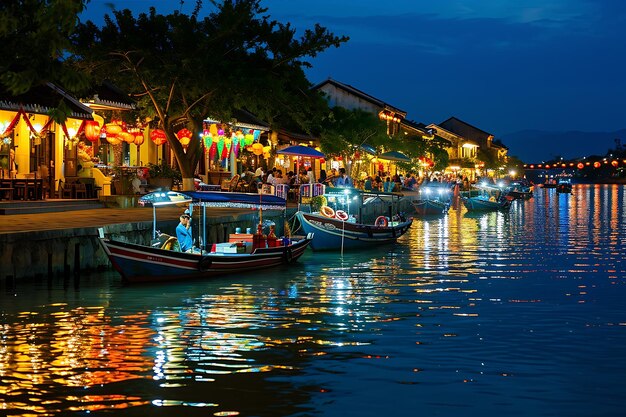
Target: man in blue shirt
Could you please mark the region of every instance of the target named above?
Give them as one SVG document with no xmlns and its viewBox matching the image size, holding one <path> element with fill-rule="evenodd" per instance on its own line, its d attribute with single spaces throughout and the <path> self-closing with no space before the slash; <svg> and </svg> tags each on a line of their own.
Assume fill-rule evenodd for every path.
<svg viewBox="0 0 626 417">
<path fill-rule="evenodd" d="M 353 186 L 352 179 L 346 174 L 346 170 L 343 167 L 339 169 L 339 176 L 335 182 L 335 186 L 340 187 L 351 187 Z"/>
<path fill-rule="evenodd" d="M 176 233 L 180 248 L 182 252 L 191 252 L 193 249 L 193 242 L 191 226 L 191 220 L 189 214 L 184 214 L 180 216 L 180 222 L 176 229 Z"/>
</svg>

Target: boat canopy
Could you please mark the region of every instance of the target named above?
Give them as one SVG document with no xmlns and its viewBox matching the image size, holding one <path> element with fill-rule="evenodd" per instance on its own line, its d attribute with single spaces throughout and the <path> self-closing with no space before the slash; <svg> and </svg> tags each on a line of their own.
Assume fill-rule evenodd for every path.
<svg viewBox="0 0 626 417">
<path fill-rule="evenodd" d="M 173 191 L 156 191 L 142 196 L 139 200 L 139 206 L 151 206 L 156 207 L 169 205 L 173 205 L 192 202 L 192 198 L 182 193 Z"/>
<path fill-rule="evenodd" d="M 267 210 L 272 209 L 282 210 L 286 208 L 286 200 L 273 195 L 261 194 L 222 192 L 200 191 L 192 192 L 187 190 L 184 194 L 193 200 L 191 204 L 196 206 L 215 207 L 240 208 L 263 209 Z"/>
</svg>

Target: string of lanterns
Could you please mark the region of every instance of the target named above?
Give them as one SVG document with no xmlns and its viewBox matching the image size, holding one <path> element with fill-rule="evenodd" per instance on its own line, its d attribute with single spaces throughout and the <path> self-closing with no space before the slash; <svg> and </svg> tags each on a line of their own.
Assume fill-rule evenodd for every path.
<svg viewBox="0 0 626 417">
<path fill-rule="evenodd" d="M 611 165 L 611 166 L 616 168 L 621 164 L 626 166 L 626 159 L 620 161 L 620 160 L 615 159 L 611 161 L 607 159 L 603 159 L 602 161 L 590 161 L 574 163 L 575 162 L 564 163 L 542 164 L 525 164 L 523 167 L 526 169 L 551 169 L 576 168 L 580 170 L 584 169 L 586 167 L 590 167 L 592 166 L 597 169 L 603 166 Z"/>
</svg>

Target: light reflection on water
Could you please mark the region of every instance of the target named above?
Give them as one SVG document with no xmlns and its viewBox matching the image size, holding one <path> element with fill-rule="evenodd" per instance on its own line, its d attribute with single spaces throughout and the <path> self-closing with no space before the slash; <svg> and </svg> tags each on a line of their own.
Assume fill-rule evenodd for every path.
<svg viewBox="0 0 626 417">
<path fill-rule="evenodd" d="M 344 256 L 307 253 L 297 267 L 202 282 L 123 287 L 113 272 L 84 277 L 79 291 L 58 281 L 23 284 L 0 295 L 0 408 L 12 415 L 62 415 L 77 412 L 108 410 L 117 415 L 299 415 L 367 415 L 390 414 L 487 415 L 496 411 L 509 415 L 621 415 L 626 356 L 622 352 L 626 329 L 624 245 L 626 222 L 626 194 L 621 186 L 575 186 L 573 195 L 560 195 L 551 190 L 537 190 L 534 200 L 515 203 L 510 213 L 469 214 L 458 207 L 447 216 L 416 220 L 410 232 L 396 245 Z"/>
</svg>

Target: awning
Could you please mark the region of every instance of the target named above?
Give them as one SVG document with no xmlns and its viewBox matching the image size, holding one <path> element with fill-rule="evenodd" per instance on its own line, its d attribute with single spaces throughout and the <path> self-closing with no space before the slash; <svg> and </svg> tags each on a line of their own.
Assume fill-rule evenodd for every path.
<svg viewBox="0 0 626 417">
<path fill-rule="evenodd" d="M 192 205 L 212 207 L 240 208 L 263 209 L 284 209 L 286 206 L 286 200 L 273 195 L 245 193 L 219 192 L 205 192 L 201 191 L 195 192 L 186 192 L 182 193 L 193 199 Z"/>
<path fill-rule="evenodd" d="M 379 159 L 384 159 L 393 161 L 402 162 L 411 162 L 411 158 L 400 152 L 396 151 L 389 151 L 379 155 Z"/>
</svg>

